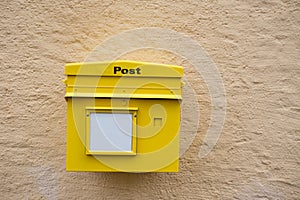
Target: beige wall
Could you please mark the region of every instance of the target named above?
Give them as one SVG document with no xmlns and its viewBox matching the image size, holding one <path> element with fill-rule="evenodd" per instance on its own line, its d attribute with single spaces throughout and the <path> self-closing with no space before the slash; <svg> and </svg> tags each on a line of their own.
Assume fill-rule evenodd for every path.
<svg viewBox="0 0 300 200">
<path fill-rule="evenodd" d="M 300 80 L 299 56 L 300 40 L 300 5 L 297 0 L 239 1 L 228 0 L 199 2 L 195 1 L 95 1 L 1 1 L 0 25 L 1 43 L 0 58 L 1 62 L 0 87 L 1 100 L 0 105 L 0 199 L 246 199 L 300 199 L 300 189 L 299 144 L 300 138 L 300 96 L 299 92 Z M 217 66 L 223 80 L 226 91 L 227 109 L 225 123 L 217 144 L 207 157 L 199 159 L 198 154 L 210 122 L 211 104 L 207 87 L 202 79 L 193 70 L 189 62 L 178 55 L 156 50 L 150 50 L 128 53 L 121 58 L 184 65 L 187 80 L 196 92 L 197 100 L 196 105 L 187 100 L 183 103 L 187 110 L 198 106 L 200 119 L 198 132 L 191 146 L 180 158 L 180 173 L 159 173 L 137 174 L 115 173 L 65 173 L 65 123 L 66 103 L 64 99 L 64 63 L 83 61 L 92 49 L 108 38 L 124 31 L 143 27 L 158 27 L 174 30 L 185 34 L 200 44 Z M 194 131 L 187 129 L 189 122 L 185 118 L 182 137 Z M 182 116 L 190 116 L 185 109 Z"/>
</svg>

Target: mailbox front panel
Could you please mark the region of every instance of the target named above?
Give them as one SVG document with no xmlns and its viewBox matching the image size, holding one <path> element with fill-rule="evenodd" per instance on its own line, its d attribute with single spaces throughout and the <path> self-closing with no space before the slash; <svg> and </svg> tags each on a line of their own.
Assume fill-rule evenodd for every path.
<svg viewBox="0 0 300 200">
<path fill-rule="evenodd" d="M 68 105 L 67 144 L 67 160 L 66 167 L 67 171 L 77 171 L 140 172 L 178 172 L 179 147 L 180 107 L 179 100 L 164 100 L 122 99 L 98 98 L 94 99 L 88 98 L 68 98 Z M 110 144 L 103 145 L 100 141 L 90 141 L 97 140 L 109 141 Z M 92 131 L 96 131 L 96 135 L 91 134 L 91 127 L 95 125 Z M 113 132 L 114 136 L 105 136 Z M 111 123 L 108 127 L 106 123 Z"/>
</svg>

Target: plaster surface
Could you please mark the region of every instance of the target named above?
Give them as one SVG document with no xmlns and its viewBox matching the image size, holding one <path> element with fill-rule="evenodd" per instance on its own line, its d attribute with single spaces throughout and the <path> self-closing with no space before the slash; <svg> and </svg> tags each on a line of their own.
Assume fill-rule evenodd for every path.
<svg viewBox="0 0 300 200">
<path fill-rule="evenodd" d="M 0 32 L 1 38 L 0 63 L 0 98 L 0 199 L 249 199 L 300 199 L 300 189 L 299 145 L 300 137 L 300 53 L 300 2 L 295 0 L 243 1 L 226 0 L 212 1 L 164 1 L 160 0 L 148 1 L 110 1 L 106 0 L 70 1 L 39 1 L 29 0 L 9 1 L 5 0 L 0 2 Z M 109 38 L 123 31 L 144 27 L 156 27 L 174 30 L 183 33 L 199 43 L 217 66 L 224 83 L 227 103 L 225 123 L 218 141 L 211 152 L 203 158 L 199 158 L 198 154 L 209 126 L 211 111 L 211 103 L 208 89 L 204 81 L 184 58 L 162 50 L 147 49 L 125 54 L 119 58 L 179 65 L 185 66 L 185 76 L 193 90 L 185 90 L 182 116 L 189 116 L 191 111 L 199 110 L 199 127 L 194 135 L 195 128 L 186 117 L 182 122 L 182 145 L 190 136 L 196 136 L 180 159 L 180 173 L 147 173 L 143 174 L 119 173 L 74 173 L 65 171 L 65 155 L 66 103 L 64 99 L 64 64 L 70 62 L 82 62 L 97 45 Z M 189 99 L 191 91 L 195 91 L 196 101 Z"/>
</svg>

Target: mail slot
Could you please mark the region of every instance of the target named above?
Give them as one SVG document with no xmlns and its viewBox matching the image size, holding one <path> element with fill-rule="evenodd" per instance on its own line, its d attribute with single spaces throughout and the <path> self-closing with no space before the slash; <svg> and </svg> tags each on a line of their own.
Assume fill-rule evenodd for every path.
<svg viewBox="0 0 300 200">
<path fill-rule="evenodd" d="M 64 81 L 66 85 L 67 121 L 66 171 L 126 172 L 177 172 L 179 167 L 179 145 L 180 123 L 180 105 L 182 97 L 182 84 L 183 68 L 179 66 L 120 60 L 121 61 L 85 63 L 71 63 L 65 65 L 65 73 L 67 77 Z"/>
</svg>

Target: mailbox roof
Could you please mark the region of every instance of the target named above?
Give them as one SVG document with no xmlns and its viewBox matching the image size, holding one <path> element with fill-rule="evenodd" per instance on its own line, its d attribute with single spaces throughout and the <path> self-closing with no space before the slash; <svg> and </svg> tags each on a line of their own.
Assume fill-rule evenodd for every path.
<svg viewBox="0 0 300 200">
<path fill-rule="evenodd" d="M 127 76 L 150 77 L 183 77 L 183 67 L 179 66 L 153 63 L 141 62 L 122 60 L 118 60 L 116 61 L 97 62 L 77 63 L 72 63 L 66 64 L 65 69 L 65 75 L 73 75 L 102 76 Z M 126 71 L 131 70 L 132 71 Z"/>
</svg>

